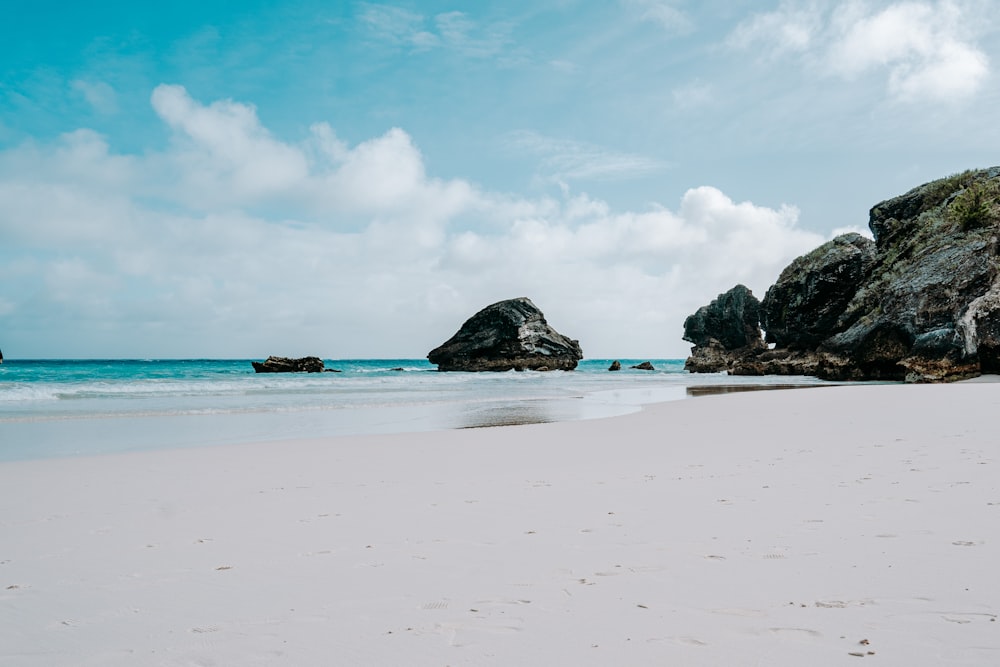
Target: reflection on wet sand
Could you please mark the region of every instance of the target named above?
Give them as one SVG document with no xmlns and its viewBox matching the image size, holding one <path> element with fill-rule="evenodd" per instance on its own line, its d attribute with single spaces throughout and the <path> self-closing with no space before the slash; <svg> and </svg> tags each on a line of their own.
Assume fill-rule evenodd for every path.
<svg viewBox="0 0 1000 667">
<path fill-rule="evenodd" d="M 793 389 L 810 388 L 828 386 L 823 384 L 805 384 L 785 383 L 787 384 L 735 385 L 714 385 L 688 386 L 686 389 L 687 396 L 696 397 L 730 393 L 765 390 L 772 390 Z"/>
<path fill-rule="evenodd" d="M 623 414 L 622 405 L 629 405 L 636 409 L 641 405 L 653 402 L 748 391 L 804 388 L 830 385 L 826 384 L 788 382 L 780 384 L 744 384 L 681 386 L 670 387 L 658 394 L 646 388 L 638 396 L 619 391 L 602 394 L 600 401 L 580 401 L 578 397 L 573 399 L 535 400 L 482 404 L 469 407 L 450 421 L 449 428 L 467 429 L 536 424 L 613 416 Z"/>
<path fill-rule="evenodd" d="M 478 428 L 546 423 L 558 421 L 559 417 L 546 410 L 544 404 L 532 403 L 505 405 L 481 409 L 462 415 L 461 424 L 456 428 Z"/>
</svg>

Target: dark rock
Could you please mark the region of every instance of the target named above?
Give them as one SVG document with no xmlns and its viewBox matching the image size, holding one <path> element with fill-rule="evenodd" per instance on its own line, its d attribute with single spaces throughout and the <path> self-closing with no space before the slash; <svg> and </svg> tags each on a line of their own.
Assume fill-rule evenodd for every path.
<svg viewBox="0 0 1000 667">
<path fill-rule="evenodd" d="M 960 320 L 958 326 L 962 332 L 967 354 L 978 356 L 981 372 L 987 374 L 1000 374 L 1000 285 L 995 281 L 987 293 L 972 302 Z M 969 348 L 974 345 L 974 349 Z"/>
<path fill-rule="evenodd" d="M 1000 173 L 1000 167 L 963 173 L 923 185 L 871 208 L 869 225 L 875 238 L 874 244 L 855 234 L 841 236 L 794 261 L 766 294 L 760 312 L 772 350 L 757 350 L 729 362 L 729 372 L 745 374 L 807 374 L 834 380 L 904 380 L 910 382 L 950 381 L 1000 371 Z M 691 358 L 706 367 L 724 361 L 725 346 L 706 346 Z M 692 341 L 686 322 L 685 339 Z"/>
<path fill-rule="evenodd" d="M 541 311 L 527 298 L 518 298 L 495 303 L 485 308 L 466 321 L 453 337 L 429 353 L 427 359 L 442 371 L 566 370 L 573 370 L 583 355 L 579 343 L 560 334 L 548 325 Z"/>
<path fill-rule="evenodd" d="M 748 288 L 742 285 L 738 285 L 725 293 L 721 294 L 709 304 L 700 308 L 685 320 L 683 339 L 695 344 L 689 357 L 685 363 L 685 369 L 691 372 L 718 372 L 728 370 L 740 359 L 765 348 L 760 324 L 760 303 Z"/>
<path fill-rule="evenodd" d="M 644 361 L 637 365 L 634 365 L 629 368 L 647 371 L 654 371 L 655 369 L 653 365 L 648 361 Z"/>
<path fill-rule="evenodd" d="M 615 360 L 610 366 L 607 371 L 620 371 L 621 369 L 621 364 L 619 360 Z"/>
<path fill-rule="evenodd" d="M 716 340 L 725 350 L 732 350 L 748 347 L 763 347 L 760 325 L 760 303 L 748 288 L 742 285 L 738 285 L 725 293 L 720 295 L 708 305 L 700 308 L 684 322 L 684 339 L 698 346 L 708 345 L 711 340 Z"/>
<path fill-rule="evenodd" d="M 338 369 L 333 369 L 325 368 L 324 367 L 323 372 L 339 373 L 343 372 L 342 371 Z"/>
<path fill-rule="evenodd" d="M 750 353 L 733 360 L 729 369 L 729 374 L 751 376 L 776 375 L 782 376 L 793 375 L 797 376 L 802 375 L 808 376 L 816 375 L 820 361 L 820 357 L 815 351 L 780 349 L 766 349 Z"/>
<path fill-rule="evenodd" d="M 282 373 L 305 372 L 312 373 L 325 371 L 323 361 L 316 357 L 294 358 L 289 358 L 269 356 L 265 362 L 251 362 L 256 373 Z"/>
<path fill-rule="evenodd" d="M 686 359 L 684 369 L 693 373 L 712 373 L 728 371 L 735 361 L 733 353 L 726 349 L 717 340 L 711 339 L 706 344 L 692 347 L 690 356 Z"/>
<path fill-rule="evenodd" d="M 875 242 L 858 234 L 852 233 L 839 236 L 793 261 L 781 274 L 777 281 L 767 292 L 761 303 L 761 323 L 766 333 L 766 341 L 783 348 L 800 349 L 813 349 L 822 341 L 841 329 L 840 319 L 849 303 L 868 276 L 875 259 Z"/>
<path fill-rule="evenodd" d="M 821 377 L 900 380 L 926 382 L 960 379 L 975 376 L 996 363 L 995 329 L 998 270 L 997 236 L 1000 231 L 1000 168 L 965 173 L 928 183 L 871 208 L 870 226 L 876 238 L 877 253 L 869 276 L 840 317 L 840 327 L 820 347 L 826 359 L 817 372 Z"/>
</svg>

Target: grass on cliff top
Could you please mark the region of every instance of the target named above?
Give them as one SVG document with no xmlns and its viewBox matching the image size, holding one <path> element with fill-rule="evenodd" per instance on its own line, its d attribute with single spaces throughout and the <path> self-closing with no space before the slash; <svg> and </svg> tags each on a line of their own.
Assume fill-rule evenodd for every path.
<svg viewBox="0 0 1000 667">
<path fill-rule="evenodd" d="M 926 184 L 926 190 L 923 196 L 918 214 L 934 208 L 943 203 L 957 191 L 967 188 L 974 183 L 979 170 L 967 170 Z"/>
<path fill-rule="evenodd" d="M 947 216 L 950 221 L 958 224 L 963 231 L 978 229 L 995 224 L 1000 221 L 1000 182 L 996 179 L 974 181 L 965 187 L 948 206 Z"/>
</svg>

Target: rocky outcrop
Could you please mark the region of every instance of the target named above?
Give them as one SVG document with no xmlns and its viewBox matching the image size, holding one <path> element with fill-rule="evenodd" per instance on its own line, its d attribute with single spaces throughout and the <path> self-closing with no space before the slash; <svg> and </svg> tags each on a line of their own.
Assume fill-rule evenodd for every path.
<svg viewBox="0 0 1000 667">
<path fill-rule="evenodd" d="M 800 373 L 836 380 L 904 380 L 910 382 L 949 381 L 1000 371 L 1000 257 L 997 240 L 1000 233 L 1000 167 L 959 174 L 926 184 L 871 208 L 869 222 L 874 242 L 855 234 L 840 236 L 792 262 L 765 296 L 760 311 L 767 340 L 774 348 L 745 355 L 729 365 L 730 372 L 745 374 Z"/>
<path fill-rule="evenodd" d="M 761 303 L 761 323 L 766 333 L 766 343 L 773 343 L 779 348 L 798 350 L 815 349 L 822 341 L 844 328 L 840 320 L 848 305 L 868 276 L 875 261 L 875 242 L 858 234 L 852 233 L 839 236 L 793 261 L 780 275 L 777 281 L 766 293 Z"/>
<path fill-rule="evenodd" d="M 610 366 L 609 365 L 608 371 L 620 371 L 621 369 L 621 364 L 619 360 L 614 360 Z"/>
<path fill-rule="evenodd" d="M 251 362 L 256 373 L 294 373 L 305 372 L 309 373 L 322 372 L 325 370 L 323 361 L 317 357 L 291 358 L 269 356 L 265 362 Z"/>
<path fill-rule="evenodd" d="M 748 288 L 742 285 L 738 285 L 725 293 L 721 294 L 709 304 L 700 308 L 685 320 L 683 339 L 693 343 L 692 353 L 685 363 L 685 369 L 694 372 L 717 372 L 730 370 L 742 359 L 765 348 L 760 325 L 760 303 Z"/>
<path fill-rule="evenodd" d="M 655 369 L 651 362 L 645 361 L 630 367 L 632 369 L 647 371 L 654 371 Z"/>
<path fill-rule="evenodd" d="M 869 276 L 840 316 L 839 328 L 817 348 L 822 357 L 818 375 L 832 379 L 880 379 L 916 382 L 951 380 L 976 376 L 995 365 L 998 319 L 998 267 L 997 236 L 1000 231 L 1000 166 L 986 170 L 972 171 L 929 183 L 872 207 L 869 225 L 875 237 L 876 255 Z"/>
<path fill-rule="evenodd" d="M 575 369 L 583 354 L 578 341 L 567 338 L 549 326 L 540 310 L 526 297 L 497 302 L 485 308 L 466 321 L 454 336 L 428 354 L 427 359 L 442 371 L 570 370 Z"/>
</svg>

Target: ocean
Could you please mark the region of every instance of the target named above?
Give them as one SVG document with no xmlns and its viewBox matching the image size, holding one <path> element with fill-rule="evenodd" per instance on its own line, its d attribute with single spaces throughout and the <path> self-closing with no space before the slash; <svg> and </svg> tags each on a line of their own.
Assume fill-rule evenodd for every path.
<svg viewBox="0 0 1000 667">
<path fill-rule="evenodd" d="M 609 372 L 610 359 L 583 360 L 576 371 L 482 373 L 440 372 L 424 359 L 324 360 L 326 368 L 342 371 L 316 374 L 255 374 L 249 360 L 6 360 L 0 366 L 0 461 L 103 454 L 137 450 L 346 435 L 424 431 L 601 418 L 633 412 L 650 403 L 682 399 L 702 387 L 821 382 L 810 378 L 741 378 L 718 374 L 689 374 L 683 370 L 683 360 L 652 360 L 654 372 L 627 369 L 643 360 L 622 360 L 623 371 Z"/>
</svg>

